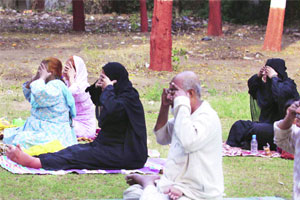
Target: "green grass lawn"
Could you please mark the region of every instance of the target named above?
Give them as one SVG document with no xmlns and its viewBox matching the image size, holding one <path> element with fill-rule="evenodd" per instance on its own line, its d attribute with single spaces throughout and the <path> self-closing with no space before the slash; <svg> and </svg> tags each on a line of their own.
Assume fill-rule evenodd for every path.
<svg viewBox="0 0 300 200">
<path fill-rule="evenodd" d="M 124 179 L 124 175 L 102 175 L 96 174 L 84 175 L 70 174 L 61 176 L 45 175 L 13 175 L 0 167 L 0 199 L 95 199 L 122 198 L 122 192 L 127 187 Z M 226 197 L 276 196 L 291 199 L 292 191 L 293 169 L 293 161 L 276 158 L 229 157 L 223 157 L 223 163 Z M 249 102 L 249 95 L 245 92 L 240 93 L 228 94 L 204 94 L 203 98 L 208 100 L 219 115 L 223 126 L 223 140 L 226 140 L 230 128 L 233 122 L 239 119 L 250 119 Z M 0 116 L 6 116 L 10 120 L 17 117 L 25 117 L 29 115 L 28 107 L 23 106 L 27 104 L 22 96 L 21 88 L 2 88 L 0 95 Z M 145 108 L 148 137 L 148 146 L 152 149 L 156 149 L 161 153 L 161 157 L 167 157 L 168 146 L 161 146 L 156 143 L 152 130 L 157 117 L 160 103 L 157 101 L 151 101 L 151 97 L 143 96 L 143 103 Z M 7 90 L 10 90 L 9 95 L 7 95 Z"/>
</svg>

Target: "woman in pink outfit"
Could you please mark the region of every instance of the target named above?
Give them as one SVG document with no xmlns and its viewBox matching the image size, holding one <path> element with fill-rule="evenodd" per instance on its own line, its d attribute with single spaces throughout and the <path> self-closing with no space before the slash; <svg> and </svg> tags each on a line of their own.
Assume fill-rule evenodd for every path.
<svg viewBox="0 0 300 200">
<path fill-rule="evenodd" d="M 77 137 L 84 137 L 91 138 L 95 137 L 96 130 L 95 107 L 90 97 L 89 93 L 85 93 L 85 89 L 90 86 L 87 80 L 88 75 L 87 71 L 86 66 L 82 58 L 74 55 L 70 58 L 67 61 L 63 71 L 63 75 L 70 90 L 75 100 L 76 109 L 77 115 L 73 120 L 73 124 L 75 132 Z"/>
</svg>

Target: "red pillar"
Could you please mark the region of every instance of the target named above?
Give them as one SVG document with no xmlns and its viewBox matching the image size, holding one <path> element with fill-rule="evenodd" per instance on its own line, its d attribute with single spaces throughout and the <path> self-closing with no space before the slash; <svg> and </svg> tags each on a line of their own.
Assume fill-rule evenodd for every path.
<svg viewBox="0 0 300 200">
<path fill-rule="evenodd" d="M 84 5 L 83 0 L 72 0 L 73 12 L 73 30 L 76 31 L 85 31 L 85 22 L 84 9 Z"/>
<path fill-rule="evenodd" d="M 221 7 L 221 0 L 209 0 L 209 14 L 208 29 L 207 34 L 211 36 L 220 36 L 223 34 L 222 31 L 222 24 Z"/>
<path fill-rule="evenodd" d="M 284 24 L 284 18 L 285 12 L 286 0 L 271 0 L 271 3 L 269 13 L 268 22 L 265 37 L 263 48 L 264 50 L 277 51 L 281 51 L 281 46 L 282 36 Z"/>
<path fill-rule="evenodd" d="M 147 11 L 146 0 L 140 0 L 140 7 L 141 23 L 141 32 L 148 32 L 148 22 Z"/>
<path fill-rule="evenodd" d="M 44 0 L 35 0 L 34 5 L 34 9 L 38 11 L 39 12 L 44 11 L 45 5 L 45 4 Z"/>
<path fill-rule="evenodd" d="M 172 52 L 172 38 L 171 34 L 172 24 L 172 12 L 173 0 L 154 0 L 154 6 L 152 22 L 152 26 L 150 38 L 150 69 L 157 71 L 172 71 L 172 64 L 171 60 Z"/>
</svg>

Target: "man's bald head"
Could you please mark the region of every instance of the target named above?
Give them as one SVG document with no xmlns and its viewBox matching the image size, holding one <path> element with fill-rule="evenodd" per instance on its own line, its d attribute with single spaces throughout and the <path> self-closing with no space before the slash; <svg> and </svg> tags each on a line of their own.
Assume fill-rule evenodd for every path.
<svg viewBox="0 0 300 200">
<path fill-rule="evenodd" d="M 189 90 L 193 89 L 195 92 L 198 98 L 200 99 L 201 95 L 201 85 L 200 81 L 198 77 L 194 72 L 190 71 L 184 71 L 175 76 L 172 80 L 173 82 L 185 91 L 187 92 Z"/>
</svg>

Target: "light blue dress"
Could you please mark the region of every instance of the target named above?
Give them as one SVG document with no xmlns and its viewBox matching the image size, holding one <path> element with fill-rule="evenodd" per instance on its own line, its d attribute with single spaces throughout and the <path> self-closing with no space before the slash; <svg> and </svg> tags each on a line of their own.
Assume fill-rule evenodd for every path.
<svg viewBox="0 0 300 200">
<path fill-rule="evenodd" d="M 76 115 L 76 111 L 74 99 L 67 87 L 61 80 L 53 80 L 45 84 L 44 80 L 39 79 L 30 83 L 30 89 L 25 88 L 26 83 L 23 84 L 23 92 L 25 97 L 31 104 L 31 116 L 26 121 L 23 127 L 4 129 L 4 143 L 16 145 L 19 144 L 26 149 L 32 146 L 45 144 L 54 140 L 59 140 L 63 146 L 67 147 L 78 143 L 77 141 L 75 133 L 71 127 L 71 121 Z"/>
</svg>

